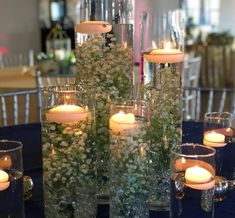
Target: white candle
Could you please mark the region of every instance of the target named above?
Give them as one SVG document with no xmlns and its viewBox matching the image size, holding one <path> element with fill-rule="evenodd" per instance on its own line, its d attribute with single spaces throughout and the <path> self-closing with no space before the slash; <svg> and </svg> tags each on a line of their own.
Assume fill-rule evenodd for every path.
<svg viewBox="0 0 235 218">
<path fill-rule="evenodd" d="M 125 113 L 121 111 L 120 112 L 115 114 L 110 118 L 109 122 L 109 126 L 112 131 L 112 132 L 116 133 L 120 133 L 126 131 L 131 132 L 129 131 L 137 130 L 139 126 L 136 122 L 135 117 L 133 113 Z"/>
<path fill-rule="evenodd" d="M 46 112 L 46 117 L 48 121 L 58 123 L 73 123 L 81 121 L 86 119 L 88 115 L 87 111 L 81 107 L 74 105 L 59 105 L 49 110 L 47 114 Z"/>
<path fill-rule="evenodd" d="M 187 168 L 185 172 L 185 175 L 186 185 L 191 188 L 199 190 L 207 190 L 213 188 L 215 184 L 215 181 L 212 174 L 206 169 L 198 166 L 192 166 L 194 167 Z"/>
<path fill-rule="evenodd" d="M 0 170 L 0 191 L 2 191 L 8 188 L 10 184 L 11 183 L 7 180 L 9 180 L 9 176 L 8 173 L 3 170 Z"/>
<path fill-rule="evenodd" d="M 87 21 L 76 25 L 75 27 L 75 31 L 80 33 L 89 34 L 100 34 L 110 32 L 112 29 L 112 25 L 110 23 L 102 21 Z"/>
<path fill-rule="evenodd" d="M 149 54 L 145 54 L 143 58 L 149 62 L 160 63 L 176 63 L 183 62 L 184 58 L 184 56 L 183 52 L 178 49 L 175 49 L 171 48 L 171 44 L 170 42 L 166 42 L 163 49 L 153 49 Z M 156 47 L 155 43 L 153 41 L 153 47 Z"/>
<path fill-rule="evenodd" d="M 58 49 L 54 51 L 55 55 L 55 60 L 60 61 L 62 61 L 66 59 L 66 51 L 63 49 Z"/>
<path fill-rule="evenodd" d="M 148 62 L 161 63 L 178 63 L 183 61 L 184 59 L 184 54 L 180 50 L 174 49 L 167 50 L 165 49 L 156 49 L 151 51 L 150 54 L 145 54 L 144 57 Z"/>
<path fill-rule="evenodd" d="M 226 145 L 225 140 L 225 135 L 223 135 L 223 134 L 212 131 L 207 131 L 209 132 L 204 133 L 203 144 L 207 146 L 214 147 L 222 147 Z"/>
<path fill-rule="evenodd" d="M 195 159 L 187 159 L 183 157 L 178 159 L 175 162 L 175 167 L 176 171 L 181 172 L 186 171 L 186 169 L 192 167 L 197 166 L 203 168 L 207 170 L 213 175 L 215 174 L 215 170 L 212 165 L 204 161 Z"/>
</svg>

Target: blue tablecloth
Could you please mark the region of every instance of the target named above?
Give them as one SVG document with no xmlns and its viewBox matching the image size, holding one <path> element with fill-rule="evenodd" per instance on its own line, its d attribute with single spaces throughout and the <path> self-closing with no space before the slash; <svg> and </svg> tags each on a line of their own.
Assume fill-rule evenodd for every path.
<svg viewBox="0 0 235 218">
<path fill-rule="evenodd" d="M 43 203 L 42 171 L 41 134 L 41 127 L 39 123 L 34 124 L 23 125 L 0 128 L 0 139 L 20 140 L 23 144 L 24 174 L 31 176 L 34 182 L 33 197 L 29 200 L 25 202 L 26 218 L 44 218 Z M 221 202 L 215 204 L 215 218 L 235 218 L 235 191 L 230 191 L 227 195 L 225 200 Z M 183 142 L 202 143 L 202 138 L 203 132 L 202 123 L 189 122 L 185 122 L 183 125 Z M 235 166 L 235 144 L 229 144 L 226 148 L 223 163 L 223 170 L 228 178 L 233 178 L 235 175 L 233 175 L 234 170 Z M 108 205 L 98 205 L 98 218 L 108 218 Z M 150 211 L 150 218 L 169 218 L 169 212 L 160 212 Z M 196 214 L 192 214 L 191 218 L 200 218 Z"/>
</svg>

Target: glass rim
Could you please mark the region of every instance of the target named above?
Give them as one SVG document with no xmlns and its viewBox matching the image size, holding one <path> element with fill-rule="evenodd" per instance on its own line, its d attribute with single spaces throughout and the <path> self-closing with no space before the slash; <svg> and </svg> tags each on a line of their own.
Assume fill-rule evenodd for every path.
<svg viewBox="0 0 235 218">
<path fill-rule="evenodd" d="M 197 157 L 203 158 L 210 157 L 215 155 L 216 151 L 214 148 L 207 146 L 195 143 L 183 143 L 185 144 L 181 144 L 180 147 L 196 147 L 207 148 L 205 149 L 212 151 L 208 154 L 194 154 L 196 155 L 185 154 L 179 153 L 181 152 L 174 151 L 174 149 L 178 149 L 176 147 L 172 149 L 171 150 L 171 154 L 172 154 L 183 157 L 190 158 L 199 158 Z"/>
<path fill-rule="evenodd" d="M 204 114 L 204 118 L 207 119 L 213 119 L 217 120 L 215 119 L 229 120 L 234 119 L 234 114 L 229 112 L 208 112 Z M 223 117 L 222 115 L 226 115 L 228 117 Z"/>
<path fill-rule="evenodd" d="M 147 101 L 146 100 L 132 99 L 119 98 L 117 99 L 111 100 L 110 104 L 111 106 L 124 107 L 130 107 L 134 106 L 134 103 L 138 103 L 142 104 L 147 105 Z M 133 104 L 130 104 L 131 103 Z"/>
<path fill-rule="evenodd" d="M 5 139 L 1 139 L 0 142 L 0 153 L 9 152 L 17 151 L 18 150 L 22 149 L 23 145 L 21 141 L 11 140 Z M 17 145 L 13 148 L 5 149 L 1 149 L 1 144 L 2 144 L 4 143 L 14 144 Z"/>
<path fill-rule="evenodd" d="M 59 85 L 57 86 L 55 85 L 47 87 L 43 87 L 42 89 L 43 93 L 51 92 L 62 93 L 67 93 L 78 92 L 82 90 L 86 91 L 87 90 L 95 90 L 95 88 L 91 86 L 86 85 L 82 86 L 77 84 L 65 84 L 63 85 Z"/>
</svg>

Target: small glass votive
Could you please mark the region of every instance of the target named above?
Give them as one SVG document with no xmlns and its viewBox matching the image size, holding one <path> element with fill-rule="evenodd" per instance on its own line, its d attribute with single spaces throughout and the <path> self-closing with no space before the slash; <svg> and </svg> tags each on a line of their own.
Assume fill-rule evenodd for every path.
<svg viewBox="0 0 235 218">
<path fill-rule="evenodd" d="M 234 134 L 234 129 L 232 128 L 232 124 L 234 117 L 234 115 L 230 113 L 226 112 L 212 112 L 210 113 L 206 113 L 204 117 L 203 142 L 204 145 L 207 146 L 212 147 L 216 149 L 216 176 L 224 176 L 222 170 L 224 154 L 226 148 L 225 147 L 231 140 Z"/>
<path fill-rule="evenodd" d="M 148 180 L 148 159 L 149 143 L 147 135 L 149 124 L 148 106 L 143 101 L 129 101 L 125 102 L 121 102 L 116 104 L 111 104 L 110 119 L 109 118 L 110 138 L 111 165 L 110 172 L 110 218 L 119 217 L 149 217 L 148 198 L 148 191 L 149 187 Z"/>
<path fill-rule="evenodd" d="M 183 144 L 180 148 L 180 150 L 172 149 L 171 154 L 171 179 L 170 194 L 170 218 L 183 218 L 193 217 L 214 218 L 214 198 L 215 176 L 215 149 L 201 145 L 195 144 Z"/>
<path fill-rule="evenodd" d="M 23 176 L 23 170 L 22 147 L 22 142 L 17 141 L 0 140 L 0 217 L 21 218 L 25 218 L 24 207 L 24 197 Z"/>
</svg>

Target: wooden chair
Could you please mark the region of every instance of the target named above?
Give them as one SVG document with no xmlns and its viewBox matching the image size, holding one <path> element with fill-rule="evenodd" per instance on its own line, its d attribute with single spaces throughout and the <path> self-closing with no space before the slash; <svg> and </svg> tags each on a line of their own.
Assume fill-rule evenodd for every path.
<svg viewBox="0 0 235 218">
<path fill-rule="evenodd" d="M 199 86 L 199 80 L 201 65 L 201 57 L 193 57 L 184 63 L 184 67 L 182 79 L 183 81 L 183 87 L 191 88 L 195 88 Z M 191 116 L 186 119 L 195 119 L 194 115 L 195 113 L 195 109 L 196 99 L 195 92 L 193 92 L 189 89 L 186 89 L 184 95 L 185 104 L 186 110 L 187 111 L 191 110 L 191 114 L 187 114 Z"/>
<path fill-rule="evenodd" d="M 16 91 L 8 92 L 4 92 L 0 93 L 0 113 L 1 117 L 0 122 L 0 126 L 7 126 L 12 125 L 25 124 L 34 122 L 38 122 L 40 119 L 40 115 L 39 111 L 41 110 L 40 105 L 38 101 L 38 89 L 33 89 L 31 90 Z"/>
<path fill-rule="evenodd" d="M 235 88 L 220 88 L 222 89 L 216 88 L 189 88 L 185 87 L 184 90 L 184 97 L 187 92 L 189 92 L 193 93 L 195 97 L 195 101 L 194 108 L 190 109 L 187 104 L 188 104 L 188 100 L 187 102 L 185 97 L 184 99 L 183 114 L 184 120 L 189 120 L 202 121 L 205 113 L 210 112 L 221 112 L 226 111 L 235 114 Z"/>
<path fill-rule="evenodd" d="M 0 53 L 0 68 L 9 67 L 23 66 L 23 65 L 31 67 L 35 66 L 34 65 L 34 54 L 33 50 L 31 50 L 27 53 L 21 53 L 13 54 L 1 55 Z"/>
</svg>

